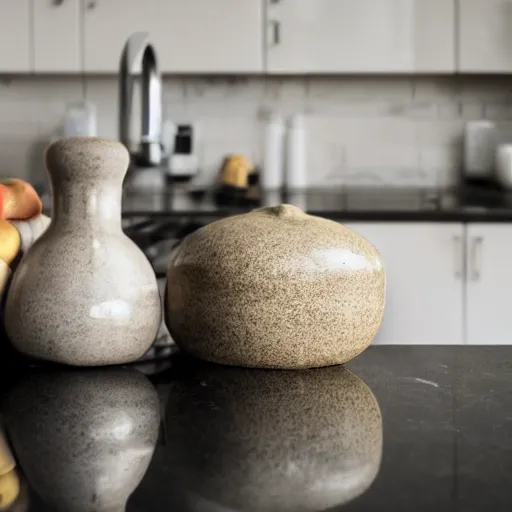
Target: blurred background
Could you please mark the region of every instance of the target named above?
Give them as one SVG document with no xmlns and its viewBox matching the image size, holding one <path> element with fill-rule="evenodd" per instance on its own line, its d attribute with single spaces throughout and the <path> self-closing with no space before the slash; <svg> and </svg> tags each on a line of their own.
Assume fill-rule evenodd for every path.
<svg viewBox="0 0 512 512">
<path fill-rule="evenodd" d="M 185 234 L 210 221 L 258 206 L 289 201 L 312 213 L 345 223 L 372 240 L 387 263 L 388 299 L 384 323 L 374 343 L 409 344 L 509 344 L 512 325 L 507 305 L 512 276 L 506 273 L 512 254 L 512 0 L 0 0 L 0 173 L 30 181 L 42 195 L 48 212 L 50 193 L 42 161 L 43 150 L 54 138 L 66 135 L 98 135 L 123 140 L 132 153 L 132 167 L 142 169 L 141 179 L 125 182 L 124 214 L 126 232 L 144 249 L 163 285 L 170 252 Z M 152 97 L 141 101 L 141 70 Z"/>
<path fill-rule="evenodd" d="M 1 0 L 0 37 L 3 49 L 0 55 L 1 173 L 41 182 L 41 149 L 62 130 L 71 105 L 87 100 L 95 107 L 96 131 L 102 136 L 118 138 L 118 71 L 122 48 L 129 35 L 137 31 L 149 31 L 163 76 L 163 116 L 176 123 L 197 123 L 200 168 L 207 174 L 216 173 L 226 153 L 241 152 L 257 164 L 263 162 L 264 113 L 272 110 L 283 116 L 302 114 L 306 115 L 308 183 L 313 186 L 330 187 L 334 185 L 376 182 L 394 186 L 448 186 L 456 183 L 462 156 L 461 143 L 466 121 L 487 119 L 495 122 L 502 141 L 512 141 L 512 87 L 508 75 L 512 70 L 512 41 L 506 19 L 511 16 L 512 3 L 499 0 L 282 0 L 187 0 Z"/>
</svg>

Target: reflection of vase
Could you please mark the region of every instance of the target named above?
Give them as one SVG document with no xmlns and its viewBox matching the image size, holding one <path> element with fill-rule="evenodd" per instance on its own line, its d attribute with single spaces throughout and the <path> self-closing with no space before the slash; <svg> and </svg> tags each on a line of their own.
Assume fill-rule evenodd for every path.
<svg viewBox="0 0 512 512">
<path fill-rule="evenodd" d="M 159 425 L 159 402 L 155 389 L 145 376 L 135 370 L 119 368 L 43 373 L 28 376 L 10 390 L 2 407 L 7 430 L 20 466 L 30 484 L 43 500 L 62 512 L 120 512 L 125 510 L 126 502 L 145 474 L 156 444 Z"/>
<path fill-rule="evenodd" d="M 30 247 L 17 268 L 10 285 L 5 306 L 5 326 L 9 339 L 18 350 L 33 357 L 79 366 L 94 366 L 125 363 L 138 359 L 149 349 L 157 334 L 161 321 L 161 303 L 155 276 L 150 264 L 139 248 L 121 230 L 121 196 L 122 184 L 129 160 L 128 152 L 120 143 L 97 138 L 73 137 L 55 142 L 46 151 L 45 161 L 52 181 L 54 205 L 51 224 L 43 235 Z"/>
<path fill-rule="evenodd" d="M 302 512 L 322 510 L 342 504 L 362 494 L 372 483 L 379 469 L 382 450 L 382 422 L 379 407 L 370 389 L 356 376 L 342 367 L 286 372 L 221 367 L 192 361 L 178 356 L 174 368 L 179 373 L 166 409 L 166 434 L 170 492 L 180 512 L 235 510 L 266 512 Z"/>
</svg>

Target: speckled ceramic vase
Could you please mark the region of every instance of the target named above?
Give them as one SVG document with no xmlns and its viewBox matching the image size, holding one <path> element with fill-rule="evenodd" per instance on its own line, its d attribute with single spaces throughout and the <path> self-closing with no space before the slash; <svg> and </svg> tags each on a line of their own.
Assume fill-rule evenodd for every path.
<svg viewBox="0 0 512 512">
<path fill-rule="evenodd" d="M 5 308 L 5 326 L 9 339 L 18 350 L 33 357 L 71 365 L 106 365 L 130 362 L 139 358 L 148 350 L 155 338 L 161 323 L 161 304 L 156 278 L 150 264 L 142 252 L 121 230 L 121 204 L 122 184 L 129 162 L 128 152 L 121 143 L 97 138 L 75 137 L 59 140 L 46 150 L 45 162 L 51 178 L 53 193 L 53 210 L 51 224 L 44 234 L 34 243 L 23 257 L 13 277 L 8 293 Z"/>
<path fill-rule="evenodd" d="M 135 370 L 123 368 L 108 368 L 33 374 L 20 380 L 6 394 L 1 410 L 5 421 L 5 426 L 13 447 L 18 463 L 31 486 L 43 501 L 59 512 L 124 512 L 129 497 L 141 481 L 150 463 L 156 445 L 160 421 L 158 396 L 155 389 L 145 376 Z"/>
<path fill-rule="evenodd" d="M 258 210 L 212 223 L 189 235 L 174 254 L 169 268 L 165 310 L 167 326 L 177 345 L 194 356 L 216 363 L 250 367 L 295 369 L 327 366 L 346 362 L 360 353 L 371 343 L 381 323 L 385 301 L 385 274 L 382 261 L 376 249 L 363 237 L 340 223 L 309 215 L 290 204 Z"/>
<path fill-rule="evenodd" d="M 383 437 L 382 420 L 378 404 L 373 394 L 363 381 L 341 366 L 290 372 L 225 367 L 201 362 L 181 364 L 174 360 L 173 369 L 178 375 L 169 398 L 166 411 L 166 453 L 168 510 L 215 512 L 222 510 L 256 512 L 314 512 L 338 507 L 363 493 L 373 482 L 380 467 Z"/>
</svg>

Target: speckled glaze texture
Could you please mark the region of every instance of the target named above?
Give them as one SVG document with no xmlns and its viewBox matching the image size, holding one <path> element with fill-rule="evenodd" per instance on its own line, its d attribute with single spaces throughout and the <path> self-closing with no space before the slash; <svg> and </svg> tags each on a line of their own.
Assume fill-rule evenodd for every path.
<svg viewBox="0 0 512 512">
<path fill-rule="evenodd" d="M 1 409 L 5 419 L 5 426 L 20 466 L 27 479 L 38 495 L 55 510 L 62 512 L 123 512 L 129 497 L 141 481 L 149 465 L 156 445 L 160 420 L 158 396 L 155 389 L 145 376 L 135 370 L 115 368 L 111 369 L 96 369 L 34 374 L 21 380 L 8 392 Z"/>
<path fill-rule="evenodd" d="M 165 310 L 167 326 L 177 345 L 194 356 L 216 363 L 250 367 L 295 369 L 327 366 L 346 362 L 360 353 L 371 343 L 381 323 L 385 301 L 385 271 L 377 250 L 359 234 L 336 222 L 308 215 L 290 204 L 262 209 L 209 224 L 188 236 L 175 253 L 169 268 Z"/>
<path fill-rule="evenodd" d="M 250 512 L 314 512 L 341 505 L 362 494 L 373 482 L 379 470 L 382 454 L 382 420 L 378 404 L 373 394 L 363 381 L 341 366 L 290 372 L 223 367 L 201 362 L 185 364 L 173 364 L 175 371 L 181 373 L 173 387 L 166 410 L 166 425 L 170 492 L 175 496 L 174 509 L 183 512 L 234 510 Z"/>
<path fill-rule="evenodd" d="M 80 366 L 120 364 L 137 360 L 148 350 L 155 338 L 161 323 L 161 304 L 156 278 L 149 262 L 136 245 L 121 230 L 121 202 L 122 184 L 129 162 L 128 152 L 120 143 L 98 138 L 76 137 L 56 141 L 46 151 L 45 162 L 51 178 L 54 200 L 51 224 L 46 231 L 30 248 L 17 267 L 8 292 L 5 308 L 5 326 L 9 339 L 18 350 L 30 356 L 61 363 Z"/>
</svg>

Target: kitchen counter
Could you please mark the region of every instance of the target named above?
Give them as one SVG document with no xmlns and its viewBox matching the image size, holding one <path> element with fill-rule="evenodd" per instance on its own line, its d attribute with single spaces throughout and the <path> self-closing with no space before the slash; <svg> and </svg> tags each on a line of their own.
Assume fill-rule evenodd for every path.
<svg viewBox="0 0 512 512">
<path fill-rule="evenodd" d="M 293 204 L 312 214 L 341 221 L 389 221 L 456 222 L 512 222 L 512 193 L 505 193 L 495 190 L 467 189 L 459 190 L 380 188 L 310 189 L 303 192 L 284 195 L 278 192 L 263 192 L 257 200 L 228 205 L 218 206 L 212 194 L 189 192 L 184 186 L 170 187 L 158 192 L 145 192 L 125 191 L 123 202 L 123 215 L 127 217 L 148 216 L 155 218 L 200 217 L 214 219 L 245 212 L 261 206 L 270 206 L 285 202 Z"/>
<path fill-rule="evenodd" d="M 290 512 L 323 510 L 416 512 L 447 511 L 512 511 L 512 400 L 512 347 L 436 347 L 374 346 L 348 364 L 349 372 L 340 367 L 303 371 L 266 371 L 224 367 L 201 363 L 177 353 L 164 368 L 148 364 L 139 368 L 156 389 L 155 417 L 161 414 L 160 432 L 149 468 L 140 484 L 125 482 L 123 470 L 135 453 L 143 454 L 149 440 L 131 427 L 129 412 L 130 396 L 121 392 L 120 371 L 129 376 L 134 369 L 71 370 L 62 381 L 63 369 L 27 370 L 15 381 L 2 372 L 2 414 L 9 438 L 16 439 L 19 472 L 34 479 L 39 466 L 45 477 L 27 484 L 22 475 L 24 499 L 29 499 L 32 507 L 16 510 L 50 511 L 32 489 L 54 501 L 61 492 L 99 503 L 123 489 L 132 494 L 126 511 L 249 511 Z M 70 406 L 96 383 L 105 381 L 104 393 L 89 394 L 86 403 L 92 405 L 89 419 L 78 421 Z M 94 463 L 99 477 L 91 483 L 92 459 L 86 455 L 98 447 L 109 447 L 125 440 L 125 450 L 100 449 Z M 83 474 L 78 489 L 67 487 L 52 479 Z M 12 418 L 22 402 L 23 425 L 16 434 Z M 124 510 L 84 504 L 77 510 Z M 77 434 L 69 446 L 59 441 L 71 431 Z M 40 457 L 45 453 L 49 457 L 40 461 L 23 449 L 30 447 Z M 45 413 L 48 407 L 55 407 L 54 414 Z M 76 449 L 84 442 L 87 450 Z"/>
</svg>

